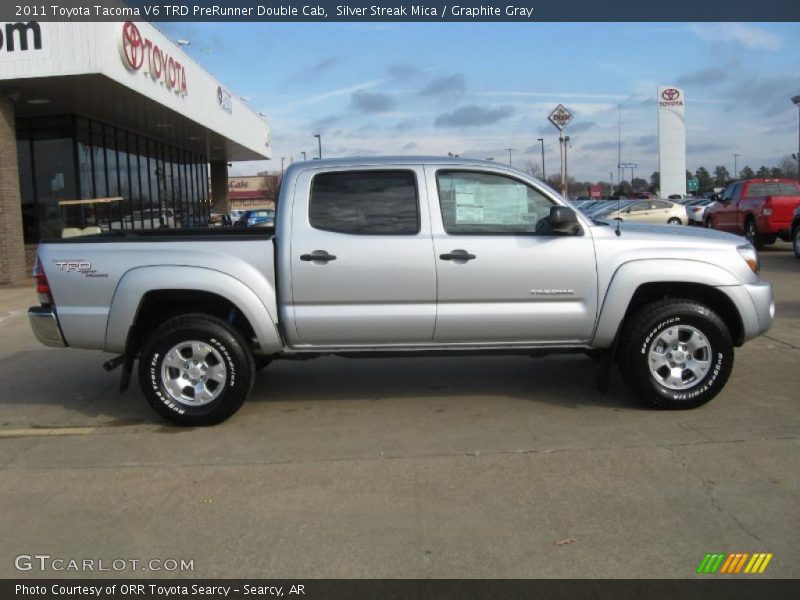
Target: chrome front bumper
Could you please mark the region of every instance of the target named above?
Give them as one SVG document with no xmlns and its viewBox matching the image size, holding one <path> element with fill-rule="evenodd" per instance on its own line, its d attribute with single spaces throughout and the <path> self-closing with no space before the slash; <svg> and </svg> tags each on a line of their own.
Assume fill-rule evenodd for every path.
<svg viewBox="0 0 800 600">
<path fill-rule="evenodd" d="M 30 326 L 39 342 L 46 346 L 57 347 L 65 347 L 66 345 L 58 323 L 57 317 L 53 309 L 49 307 L 39 306 L 29 308 L 28 313 Z"/>
</svg>

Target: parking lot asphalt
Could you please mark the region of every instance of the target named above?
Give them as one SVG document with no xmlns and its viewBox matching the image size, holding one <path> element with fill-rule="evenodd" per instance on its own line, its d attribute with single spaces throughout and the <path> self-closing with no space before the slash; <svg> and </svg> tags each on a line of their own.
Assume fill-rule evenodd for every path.
<svg viewBox="0 0 800 600">
<path fill-rule="evenodd" d="M 733 374 L 724 391 L 711 403 L 694 411 L 664 412 L 641 406 L 616 375 L 606 396 L 595 391 L 596 363 L 584 356 L 367 359 L 327 358 L 304 362 L 278 361 L 259 375 L 251 398 L 234 418 L 213 428 L 181 429 L 164 423 L 149 409 L 135 384 L 122 396 L 117 392 L 119 372 L 105 373 L 100 364 L 109 357 L 96 352 L 49 349 L 39 345 L 29 331 L 25 310 L 36 302 L 32 287 L 0 290 L 0 577 L 158 576 L 302 578 L 370 578 L 691 577 L 707 552 L 771 552 L 774 557 L 762 577 L 800 577 L 800 265 L 785 243 L 763 251 L 763 277 L 775 285 L 778 315 L 772 331 L 737 350 Z M 45 554 L 68 560 L 163 559 L 194 560 L 193 572 L 115 572 L 17 571 L 14 565 L 16 555 Z"/>
</svg>

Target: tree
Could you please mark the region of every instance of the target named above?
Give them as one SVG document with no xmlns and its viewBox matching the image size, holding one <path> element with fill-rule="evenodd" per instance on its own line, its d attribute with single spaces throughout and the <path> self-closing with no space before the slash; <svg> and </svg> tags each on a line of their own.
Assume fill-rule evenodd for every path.
<svg viewBox="0 0 800 600">
<path fill-rule="evenodd" d="M 755 173 L 754 172 L 749 166 L 745 166 L 739 173 L 739 177 L 743 179 L 751 179 L 755 177 Z"/>
<path fill-rule="evenodd" d="M 789 155 L 783 157 L 779 163 L 779 166 L 782 172 L 784 177 L 789 178 L 799 178 L 798 172 L 798 168 L 799 164 L 797 159 Z"/>
<path fill-rule="evenodd" d="M 697 192 L 701 194 L 706 193 L 713 190 L 714 183 L 709 173 L 706 168 L 701 166 L 696 171 L 695 175 L 698 180 L 698 188 Z"/>
<path fill-rule="evenodd" d="M 717 187 L 723 187 L 727 185 L 731 178 L 730 174 L 725 166 L 716 166 L 714 172 L 714 185 Z"/>
<path fill-rule="evenodd" d="M 632 194 L 632 189 L 631 185 L 628 181 L 624 180 L 618 184 L 614 195 L 627 197 Z"/>
<path fill-rule="evenodd" d="M 770 171 L 766 168 L 768 167 L 762 165 L 756 173 L 757 178 L 768 178 L 770 175 Z"/>
<path fill-rule="evenodd" d="M 779 167 L 772 167 L 770 170 L 770 175 L 768 175 L 772 178 L 783 178 L 784 176 L 782 169 Z"/>
<path fill-rule="evenodd" d="M 522 170 L 527 173 L 535 177 L 540 178 L 541 176 L 541 168 L 540 164 L 532 160 L 528 159 L 523 163 Z"/>
<path fill-rule="evenodd" d="M 651 174 L 650 179 L 650 185 L 648 189 L 651 193 L 655 193 L 660 191 L 660 171 L 656 171 Z"/>
<path fill-rule="evenodd" d="M 636 177 L 631 181 L 631 186 L 634 191 L 646 191 L 648 186 L 648 182 L 642 178 Z"/>
</svg>

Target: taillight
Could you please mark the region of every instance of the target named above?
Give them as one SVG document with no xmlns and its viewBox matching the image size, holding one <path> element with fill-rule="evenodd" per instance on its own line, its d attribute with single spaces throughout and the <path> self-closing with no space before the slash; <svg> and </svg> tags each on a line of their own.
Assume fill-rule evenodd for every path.
<svg viewBox="0 0 800 600">
<path fill-rule="evenodd" d="M 765 216 L 772 216 L 773 212 L 772 206 L 770 201 L 768 199 L 764 204 L 762 208 L 762 215 Z"/>
<path fill-rule="evenodd" d="M 36 288 L 39 300 L 42 305 L 54 305 L 54 302 L 47 278 L 40 259 L 37 256 L 37 261 L 33 271 L 33 275 L 35 280 Z"/>
</svg>

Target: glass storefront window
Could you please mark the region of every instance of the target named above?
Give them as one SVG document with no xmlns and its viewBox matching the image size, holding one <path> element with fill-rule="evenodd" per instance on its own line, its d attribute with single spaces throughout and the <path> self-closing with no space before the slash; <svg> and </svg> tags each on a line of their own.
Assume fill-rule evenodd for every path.
<svg viewBox="0 0 800 600">
<path fill-rule="evenodd" d="M 208 223 L 207 180 L 207 163 L 205 157 L 86 117 L 68 116 L 17 120 L 17 139 L 23 219 L 26 243 L 35 243 L 38 239 L 60 237 L 65 227 L 82 228 L 97 226 L 103 230 L 114 229 L 202 226 Z M 124 199 L 117 203 L 63 204 L 64 200 L 90 200 L 119 195 Z"/>
<path fill-rule="evenodd" d="M 35 195 L 40 239 L 59 238 L 65 226 L 78 226 L 78 224 L 66 223 L 65 216 L 60 212 L 59 201 L 76 199 L 75 159 L 73 149 L 73 134 L 70 118 L 47 118 L 37 120 L 32 134 Z M 81 216 L 70 215 L 73 222 Z"/>
<path fill-rule="evenodd" d="M 24 129 L 17 127 L 17 151 L 20 182 L 20 192 L 22 205 L 23 237 L 26 244 L 35 243 L 38 239 L 38 220 L 36 216 L 36 208 L 32 167 L 31 146 L 30 133 L 26 125 Z"/>
</svg>

